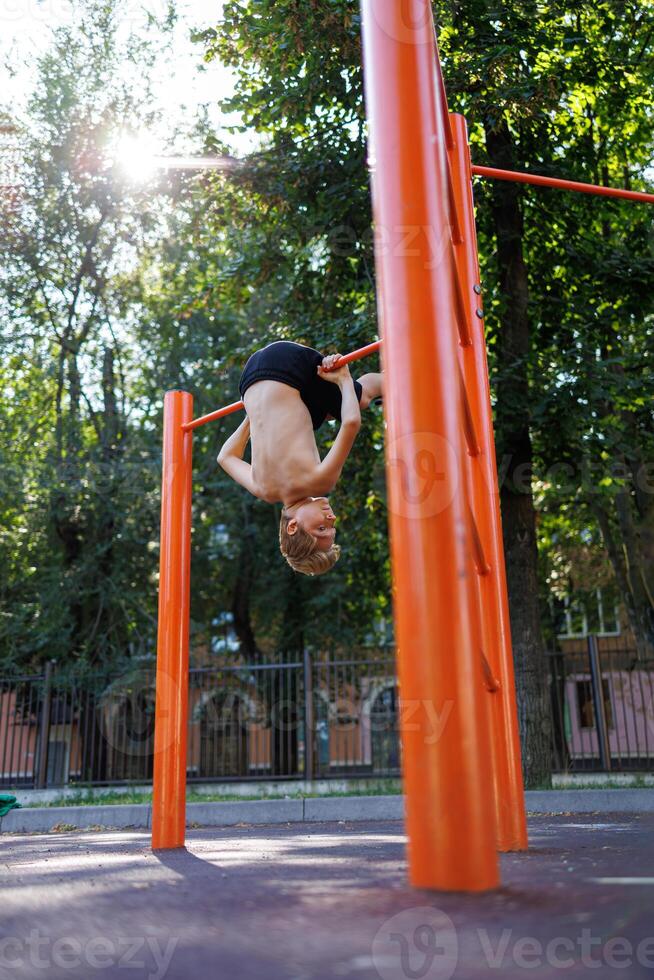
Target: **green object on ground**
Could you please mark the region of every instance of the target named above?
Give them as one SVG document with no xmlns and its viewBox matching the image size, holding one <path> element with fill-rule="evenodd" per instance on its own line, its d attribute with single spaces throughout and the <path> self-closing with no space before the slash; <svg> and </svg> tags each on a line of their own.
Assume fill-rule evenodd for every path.
<svg viewBox="0 0 654 980">
<path fill-rule="evenodd" d="M 17 800 L 15 796 L 9 795 L 4 795 L 0 794 L 0 817 L 4 816 L 11 810 L 15 808 L 20 808 L 21 804 Z"/>
</svg>

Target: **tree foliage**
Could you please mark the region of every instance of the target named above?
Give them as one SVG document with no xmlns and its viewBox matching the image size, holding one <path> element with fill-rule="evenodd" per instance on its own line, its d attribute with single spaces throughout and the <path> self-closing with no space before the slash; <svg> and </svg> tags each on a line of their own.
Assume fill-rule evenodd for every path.
<svg viewBox="0 0 654 980">
<path fill-rule="evenodd" d="M 240 370 L 249 353 L 273 339 L 288 338 L 329 350 L 348 350 L 376 337 L 373 257 L 358 2 L 345 0 L 227 0 L 222 22 L 196 36 L 199 58 L 221 58 L 236 74 L 235 93 L 223 105 L 259 134 L 259 149 L 217 175 L 167 175 L 133 186 L 112 166 L 110 147 L 118 132 L 145 130 L 156 122 L 146 86 L 165 25 L 153 25 L 148 42 L 119 34 L 120 6 L 85 0 L 77 24 L 56 34 L 26 112 L 6 106 L 4 119 L 21 151 L 17 187 L 3 195 L 0 284 L 0 457 L 5 478 L 0 493 L 0 655 L 5 663 L 25 665 L 55 656 L 63 660 L 109 663 L 154 652 L 161 404 L 166 387 L 192 390 L 197 414 L 234 399 Z M 525 695 L 534 657 L 556 638 L 546 616 L 550 591 L 563 595 L 592 581 L 618 589 L 641 656 L 649 656 L 652 639 L 653 546 L 651 369 L 652 355 L 652 217 L 645 207 L 552 191 L 476 182 L 475 189 L 507 554 L 521 578 L 511 549 L 529 527 L 529 596 L 512 595 L 514 638 L 524 667 L 523 714 L 535 722 L 534 745 L 547 748 L 544 677 Z M 651 93 L 654 55 L 654 7 L 641 1 L 471 2 L 434 5 L 451 107 L 468 119 L 474 160 L 588 181 L 645 188 L 653 154 Z M 278 555 L 276 509 L 250 499 L 216 467 L 217 449 L 235 422 L 230 419 L 199 431 L 195 443 L 192 630 L 196 658 L 224 650 L 225 627 L 231 624 L 244 656 L 284 654 L 306 645 L 355 644 L 380 635 L 380 623 L 391 616 L 381 415 L 369 413 L 333 502 L 341 521 L 342 560 L 329 576 L 310 581 L 293 575 Z M 193 135 L 198 152 L 229 153 L 200 119 Z M 319 436 L 326 449 L 335 430 L 326 425 Z M 524 265 L 517 280 L 512 255 Z"/>
<path fill-rule="evenodd" d="M 131 37 L 123 43 L 112 5 L 85 4 L 75 25 L 55 31 L 52 45 L 39 62 L 37 83 L 25 110 L 5 113 L 21 155 L 11 191 L 3 197 L 0 284 L 1 331 L 3 354 L 2 382 L 3 528 L 2 624 L 0 630 L 3 659 L 31 664 L 50 657 L 105 663 L 150 648 L 155 606 L 149 573 L 148 542 L 156 536 L 156 460 L 130 416 L 137 406 L 132 394 L 138 359 L 132 326 L 137 293 L 132 270 L 144 242 L 156 231 L 158 220 L 153 195 L 131 190 L 111 160 L 115 141 L 122 133 L 152 123 L 147 86 L 136 95 L 135 71 L 148 73 L 153 59 L 152 47 Z"/>
</svg>

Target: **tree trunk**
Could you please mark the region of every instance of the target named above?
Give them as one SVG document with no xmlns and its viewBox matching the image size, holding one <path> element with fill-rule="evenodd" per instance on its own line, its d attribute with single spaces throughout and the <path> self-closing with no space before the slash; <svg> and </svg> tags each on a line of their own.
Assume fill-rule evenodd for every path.
<svg viewBox="0 0 654 980">
<path fill-rule="evenodd" d="M 303 669 L 304 631 L 306 614 L 304 598 L 306 586 L 302 576 L 298 575 L 288 568 L 284 570 L 287 587 L 284 605 L 284 631 L 281 644 L 283 662 L 299 665 L 275 670 L 272 693 L 271 714 L 272 729 L 271 736 L 273 775 L 297 775 L 299 766 L 299 725 L 304 712 L 299 700 L 302 695 L 302 687 L 300 683 L 300 673 Z"/>
<path fill-rule="evenodd" d="M 632 412 L 622 409 L 617 413 L 622 426 L 618 429 L 612 424 L 606 426 L 605 434 L 608 438 L 605 445 L 612 459 L 611 473 L 617 484 L 612 496 L 613 508 L 605 507 L 593 488 L 588 496 L 590 507 L 597 520 L 634 638 L 638 660 L 645 663 L 654 657 L 654 506 L 649 492 L 648 470 L 641 452 L 638 426 Z M 615 401 L 607 399 L 600 404 L 604 418 L 611 419 L 615 416 Z M 617 375 L 624 375 L 623 366 L 611 363 L 608 370 Z M 607 342 L 602 348 L 602 358 L 608 360 L 612 355 Z"/>
<path fill-rule="evenodd" d="M 532 445 L 530 436 L 528 355 L 529 349 L 528 281 L 522 246 L 523 227 L 518 186 L 511 183 L 495 182 L 493 186 L 492 209 L 497 245 L 502 307 L 497 359 L 497 409 L 496 418 L 498 466 L 501 481 L 500 493 L 519 719 L 525 780 L 527 787 L 547 785 L 551 779 L 551 723 L 546 660 L 540 622 L 536 519 L 532 491 Z M 506 122 L 487 119 L 485 125 L 487 150 L 490 164 L 496 168 L 514 169 L 512 138 Z"/>
<path fill-rule="evenodd" d="M 254 568 L 252 532 L 253 528 L 252 515 L 252 503 L 247 499 L 243 504 L 244 514 L 244 522 L 239 559 L 238 570 L 232 594 L 232 610 L 234 630 L 240 643 L 240 655 L 247 662 L 252 662 L 258 659 L 258 649 L 251 619 L 250 598 Z"/>
<path fill-rule="evenodd" d="M 102 385 L 103 399 L 102 422 L 100 433 L 100 460 L 98 478 L 97 512 L 95 525 L 97 564 L 97 583 L 96 592 L 98 608 L 94 610 L 94 626 L 92 638 L 102 659 L 111 655 L 112 648 L 127 651 L 127 632 L 123 627 L 124 619 L 112 595 L 112 580 L 115 562 L 114 547 L 116 531 L 116 513 L 118 494 L 118 470 L 119 455 L 123 447 L 118 444 L 119 419 L 115 388 L 114 353 L 111 348 L 105 347 L 103 353 Z"/>
<path fill-rule="evenodd" d="M 621 472 L 617 474 L 625 480 L 615 496 L 615 510 L 621 537 L 634 618 L 633 627 L 639 660 L 648 661 L 654 657 L 654 503 L 649 487 L 648 470 L 641 448 L 641 437 L 636 419 L 633 412 L 622 409 L 619 414 L 622 425 L 621 431 L 615 433 L 615 445 L 627 447 L 617 456 Z M 624 367 L 619 364 L 611 364 L 611 371 L 618 375 L 624 375 Z M 651 424 L 646 426 L 651 435 Z"/>
<path fill-rule="evenodd" d="M 654 504 L 649 489 L 648 470 L 641 452 L 641 434 L 640 427 L 633 412 L 621 407 L 617 412 L 621 425 L 619 429 L 609 426 L 607 432 L 610 436 L 611 450 L 614 462 L 612 468 L 618 488 L 614 494 L 613 523 L 600 505 L 594 509 L 601 518 L 600 528 L 613 567 L 635 641 L 638 659 L 644 663 L 654 658 Z M 608 371 L 620 379 L 624 379 L 625 367 L 615 361 L 612 350 L 615 338 L 610 329 L 601 346 L 601 358 L 609 362 Z M 606 419 L 612 419 L 617 411 L 614 399 L 604 402 L 603 411 Z M 602 235 L 605 242 L 610 242 L 613 233 L 607 220 L 602 222 Z M 610 186 L 608 166 L 602 166 L 602 181 L 605 186 Z M 612 523 L 617 529 L 621 546 L 619 550 L 613 540 Z M 651 435 L 651 415 L 647 414 L 645 425 L 646 434 Z M 623 335 L 621 343 L 628 346 L 629 339 Z M 626 167 L 626 186 L 630 186 Z"/>
<path fill-rule="evenodd" d="M 630 489 L 628 485 L 619 488 L 615 496 L 615 508 L 620 529 L 634 614 L 634 633 L 639 660 L 648 661 L 654 654 L 653 635 L 653 610 L 647 586 L 646 565 L 640 534 L 634 523 Z"/>
<path fill-rule="evenodd" d="M 54 486 L 51 498 L 52 525 L 63 549 L 63 564 L 67 575 L 74 576 L 82 558 L 84 545 L 84 517 L 79 498 L 79 486 L 80 482 L 79 457 L 81 438 L 79 419 L 79 407 L 81 386 L 76 354 L 68 342 L 68 353 L 61 347 L 56 412 L 57 451 Z M 83 598 L 80 588 L 74 588 L 67 591 L 71 627 L 70 644 L 71 650 L 78 654 L 83 650 L 87 619 Z M 63 407 L 64 392 L 68 395 L 67 413 Z"/>
<path fill-rule="evenodd" d="M 81 750 L 80 781 L 88 783 L 107 781 L 108 776 L 107 768 L 108 754 L 111 746 L 107 738 L 107 723 L 99 691 L 89 688 L 81 693 L 78 720 L 78 736 Z"/>
</svg>

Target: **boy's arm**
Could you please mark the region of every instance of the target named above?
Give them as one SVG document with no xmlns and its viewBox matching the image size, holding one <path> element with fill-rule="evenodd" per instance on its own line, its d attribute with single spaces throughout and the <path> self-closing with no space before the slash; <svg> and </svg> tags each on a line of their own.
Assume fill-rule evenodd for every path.
<svg viewBox="0 0 654 980">
<path fill-rule="evenodd" d="M 342 397 L 341 408 L 341 425 L 334 443 L 317 470 L 318 484 L 316 489 L 328 494 L 337 483 L 346 460 L 352 448 L 361 425 L 361 413 L 348 365 L 342 368 L 330 371 L 319 368 L 319 374 L 323 379 L 339 385 Z M 324 359 L 324 363 L 338 357 L 340 355 L 334 355 Z"/>
<path fill-rule="evenodd" d="M 224 471 L 234 480 L 255 496 L 259 496 L 257 487 L 252 476 L 252 466 L 242 459 L 250 436 L 250 423 L 247 417 L 227 440 L 218 454 L 217 461 Z"/>
</svg>

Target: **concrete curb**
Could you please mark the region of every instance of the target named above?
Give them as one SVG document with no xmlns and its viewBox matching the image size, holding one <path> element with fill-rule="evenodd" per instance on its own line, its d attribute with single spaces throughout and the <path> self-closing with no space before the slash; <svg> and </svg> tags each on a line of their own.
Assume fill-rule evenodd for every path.
<svg viewBox="0 0 654 980">
<path fill-rule="evenodd" d="M 149 804 L 110 805 L 62 807 L 24 808 L 12 810 L 0 820 L 0 832 L 9 833 L 49 832 L 62 825 L 68 828 L 87 829 L 100 826 L 113 829 L 150 828 L 151 808 Z"/>
<path fill-rule="evenodd" d="M 639 789 L 579 790 L 526 791 L 525 795 L 527 811 L 531 813 L 586 813 L 593 812 L 610 813 L 631 812 L 654 813 L 654 789 Z"/>
<path fill-rule="evenodd" d="M 187 805 L 187 825 L 204 826 L 226 826 L 238 824 L 264 825 L 268 824 L 340 821 L 402 821 L 404 814 L 404 797 L 388 796 L 337 797 L 193 803 Z M 100 827 L 110 829 L 149 829 L 151 825 L 151 804 L 119 804 L 66 807 L 25 808 L 13 810 L 0 820 L 0 833 L 28 833 L 51 832 L 56 828 L 90 829 Z M 612 790 L 574 790 L 528 791 L 526 795 L 527 810 L 531 813 L 589 813 L 654 812 L 654 789 L 616 789 Z"/>
<path fill-rule="evenodd" d="M 241 823 L 254 824 L 273 824 L 293 822 L 302 822 L 304 818 L 304 799 L 295 800 L 278 800 L 238 801 L 195 803 L 187 804 L 186 811 L 187 826 L 191 824 L 197 824 L 201 826 L 227 826 Z"/>
<path fill-rule="evenodd" d="M 350 821 L 373 820 L 404 820 L 404 796 L 379 796 L 308 798 L 304 798 L 304 820 L 309 822 L 320 821 L 334 821 L 345 820 Z"/>
</svg>

